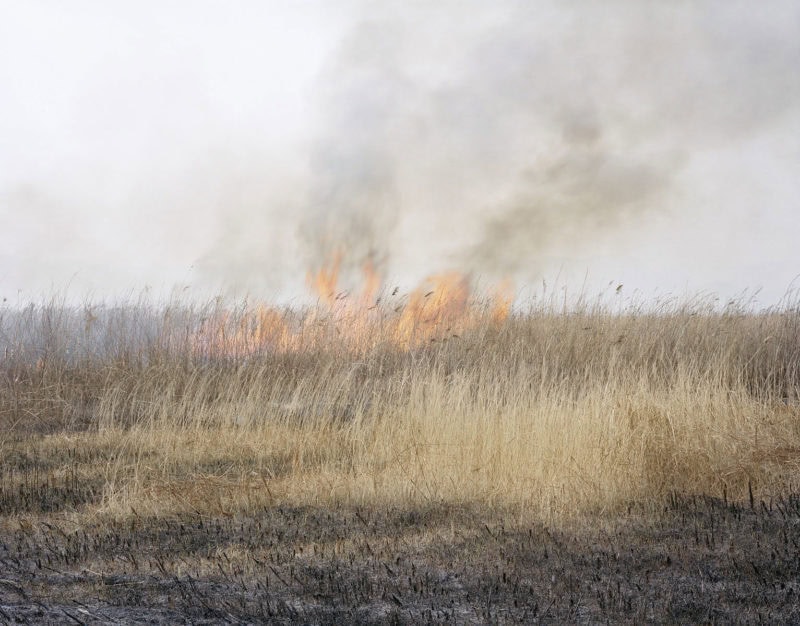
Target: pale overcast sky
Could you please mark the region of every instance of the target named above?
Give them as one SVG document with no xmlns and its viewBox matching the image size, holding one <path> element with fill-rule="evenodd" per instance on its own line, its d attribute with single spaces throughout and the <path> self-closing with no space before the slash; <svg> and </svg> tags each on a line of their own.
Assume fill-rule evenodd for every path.
<svg viewBox="0 0 800 626">
<path fill-rule="evenodd" d="M 452 2 L 88 1 L 0 0 L 0 295 L 16 302 L 61 290 L 110 298 L 149 286 L 160 292 L 190 284 L 196 291 L 245 292 L 286 299 L 304 291 L 305 272 L 340 247 L 355 268 L 370 254 L 393 280 L 408 285 L 437 270 L 460 269 L 489 280 L 508 275 L 521 287 L 555 280 L 593 292 L 614 281 L 643 294 L 718 292 L 723 298 L 760 287 L 759 303 L 776 303 L 800 271 L 800 4 L 796 2 Z"/>
</svg>

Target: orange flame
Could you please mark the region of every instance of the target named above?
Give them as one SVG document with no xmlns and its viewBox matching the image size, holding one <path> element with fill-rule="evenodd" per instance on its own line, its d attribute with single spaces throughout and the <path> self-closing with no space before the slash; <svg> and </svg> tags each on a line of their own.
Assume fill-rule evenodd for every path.
<svg viewBox="0 0 800 626">
<path fill-rule="evenodd" d="M 497 285 L 494 289 L 490 300 L 491 308 L 490 316 L 495 325 L 499 325 L 507 319 L 510 313 L 514 298 L 513 291 L 513 284 L 510 279 L 506 278 Z"/>
<path fill-rule="evenodd" d="M 309 287 L 319 298 L 323 302 L 332 308 L 336 302 L 340 268 L 342 259 L 342 255 L 340 251 L 336 251 L 328 266 L 324 266 L 315 272 L 309 272 L 307 275 L 307 282 Z"/>
<path fill-rule="evenodd" d="M 254 309 L 242 311 L 238 316 L 229 311 L 223 311 L 210 316 L 203 321 L 198 331 L 194 334 L 192 343 L 196 355 L 208 357 L 228 357 L 235 358 L 249 356 L 269 348 L 279 351 L 287 351 L 294 343 L 294 336 L 291 332 L 285 317 L 279 310 L 258 304 Z"/>
<path fill-rule="evenodd" d="M 372 259 L 367 260 L 362 267 L 363 278 L 358 297 L 349 299 L 345 291 L 338 293 L 342 254 L 337 252 L 327 265 L 307 275 L 308 284 L 322 305 L 303 316 L 288 314 L 264 305 L 233 313 L 224 311 L 205 320 L 192 339 L 196 353 L 207 357 L 243 357 L 265 352 L 285 352 L 299 350 L 304 346 L 325 344 L 335 340 L 337 344 L 353 350 L 367 350 L 383 342 L 404 350 L 417 348 L 429 343 L 454 339 L 473 329 L 489 325 L 497 326 L 508 318 L 513 300 L 513 291 L 510 281 L 501 282 L 483 303 L 472 302 L 469 276 L 456 272 L 432 275 L 408 295 L 406 302 L 394 308 L 381 300 L 382 279 Z"/>
<path fill-rule="evenodd" d="M 448 333 L 457 334 L 462 330 L 462 323 L 468 311 L 469 283 L 467 276 L 454 272 L 431 276 L 410 295 L 409 300 L 400 317 L 395 335 L 398 344 L 405 347 L 417 346 L 432 340 L 443 339 Z"/>
<path fill-rule="evenodd" d="M 372 259 L 370 258 L 362 265 L 363 279 L 363 285 L 360 298 L 360 306 L 369 308 L 377 305 L 376 299 L 382 284 L 382 279 Z"/>
</svg>

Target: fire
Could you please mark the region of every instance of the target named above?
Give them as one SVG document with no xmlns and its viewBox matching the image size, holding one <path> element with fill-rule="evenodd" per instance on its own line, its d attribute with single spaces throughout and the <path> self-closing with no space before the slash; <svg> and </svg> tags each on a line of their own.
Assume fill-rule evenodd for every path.
<svg viewBox="0 0 800 626">
<path fill-rule="evenodd" d="M 491 311 L 491 318 L 494 324 L 498 325 L 505 321 L 510 313 L 514 298 L 514 293 L 513 284 L 510 279 L 503 279 L 494 289 L 490 299 Z"/>
<path fill-rule="evenodd" d="M 194 353 L 209 357 L 244 357 L 267 352 L 284 353 L 315 345 L 337 344 L 352 350 L 367 350 L 381 344 L 390 345 L 403 350 L 418 348 L 426 344 L 457 339 L 465 332 L 488 325 L 500 325 L 509 316 L 513 299 L 513 291 L 510 281 L 504 281 L 493 290 L 485 302 L 473 302 L 470 280 L 466 274 L 450 272 L 430 276 L 407 296 L 397 296 L 396 289 L 390 296 L 383 292 L 383 280 L 373 260 L 369 259 L 362 265 L 362 286 L 353 296 L 339 286 L 342 253 L 336 253 L 325 266 L 307 275 L 308 286 L 317 297 L 319 306 L 304 314 L 286 312 L 264 305 L 257 305 L 234 313 L 226 311 L 209 316 L 193 336 Z"/>
<path fill-rule="evenodd" d="M 395 336 L 397 343 L 402 346 L 416 346 L 433 340 L 446 338 L 448 334 L 457 335 L 464 330 L 463 326 L 470 316 L 469 303 L 469 282 L 466 276 L 455 272 L 431 276 L 410 295 L 408 303 L 403 310 L 397 325 Z"/>
<path fill-rule="evenodd" d="M 199 328 L 192 338 L 192 345 L 196 355 L 208 357 L 228 357 L 233 358 L 250 356 L 268 349 L 284 352 L 296 345 L 295 335 L 291 330 L 285 315 L 276 309 L 265 305 L 259 305 L 236 313 L 225 311 L 214 314 L 203 320 Z"/>
<path fill-rule="evenodd" d="M 360 297 L 360 306 L 369 308 L 377 304 L 376 300 L 382 284 L 382 279 L 373 261 L 370 257 L 362 266 L 363 278 L 363 285 Z"/>
<path fill-rule="evenodd" d="M 342 255 L 340 251 L 337 251 L 328 265 L 321 268 L 315 273 L 309 272 L 307 276 L 307 283 L 309 287 L 318 297 L 323 302 L 332 308 L 336 302 L 337 296 L 336 292 L 338 284 Z"/>
</svg>

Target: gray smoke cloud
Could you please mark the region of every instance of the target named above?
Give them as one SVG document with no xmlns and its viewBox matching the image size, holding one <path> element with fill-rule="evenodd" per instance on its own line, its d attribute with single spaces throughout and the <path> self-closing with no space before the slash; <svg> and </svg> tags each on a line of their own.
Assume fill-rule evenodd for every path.
<svg viewBox="0 0 800 626">
<path fill-rule="evenodd" d="M 397 177 L 398 161 L 404 155 L 395 149 L 398 128 L 413 114 L 406 105 L 414 96 L 415 86 L 403 69 L 402 31 L 389 22 L 375 22 L 361 25 L 347 38 L 320 85 L 320 99 L 324 107 L 322 134 L 313 146 L 310 160 L 311 178 L 307 208 L 301 217 L 298 229 L 308 267 L 316 269 L 329 263 L 339 254 L 347 266 L 369 259 L 375 262 L 387 249 L 402 206 Z"/>
<path fill-rule="evenodd" d="M 735 149 L 739 142 L 778 123 L 800 105 L 800 7 L 795 3 L 770 3 L 758 10 L 746 3 L 669 3 L 636 2 L 508 3 L 419 8 L 379 6 L 353 28 L 323 76 L 323 129 L 314 148 L 311 171 L 311 199 L 300 225 L 301 243 L 311 263 L 321 263 L 340 247 L 356 262 L 377 250 L 404 264 L 416 255 L 478 273 L 535 276 L 549 254 L 569 254 L 620 229 L 635 230 L 650 217 L 688 200 L 680 177 L 695 151 Z M 392 243 L 401 221 L 408 223 L 401 241 L 405 249 Z"/>
<path fill-rule="evenodd" d="M 69 283 L 124 293 L 147 284 L 189 283 L 208 291 L 292 299 L 305 293 L 304 277 L 342 252 L 348 289 L 366 259 L 405 289 L 434 271 L 453 269 L 488 278 L 511 276 L 520 286 L 564 270 L 565 279 L 580 281 L 587 268 L 603 279 L 622 279 L 650 287 L 737 290 L 768 282 L 776 298 L 800 269 L 800 255 L 791 233 L 800 230 L 800 8 L 795 0 L 689 2 L 512 0 L 421 3 L 352 0 L 333 3 L 197 3 L 193 7 L 147 0 L 119 5 L 79 2 L 75 10 L 48 3 L 21 3 L 0 21 L 0 135 L 0 296 Z"/>
</svg>

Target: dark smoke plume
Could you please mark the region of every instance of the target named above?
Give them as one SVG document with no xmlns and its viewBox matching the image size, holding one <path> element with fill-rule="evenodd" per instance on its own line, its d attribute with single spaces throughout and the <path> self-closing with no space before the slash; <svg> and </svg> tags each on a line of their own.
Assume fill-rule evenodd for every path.
<svg viewBox="0 0 800 626">
<path fill-rule="evenodd" d="M 320 105 L 323 109 L 321 130 L 310 157 L 311 178 L 307 208 L 302 214 L 298 228 L 298 235 L 304 250 L 307 267 L 315 270 L 331 262 L 334 257 L 341 255 L 347 269 L 368 259 L 374 262 L 388 249 L 401 206 L 397 175 L 399 153 L 393 149 L 401 125 L 407 121 L 410 112 L 405 105 L 414 97 L 414 83 L 405 76 L 403 67 L 402 34 L 391 22 L 363 22 L 347 38 L 337 56 L 326 70 L 326 78 L 320 84 Z"/>
<path fill-rule="evenodd" d="M 770 16 L 740 3 L 477 3 L 463 9 L 374 6 L 348 37 L 324 76 L 323 125 L 312 159 L 310 201 L 300 225 L 301 242 L 312 265 L 323 262 L 336 249 L 344 249 L 354 263 L 375 252 L 391 255 L 390 266 L 397 271 L 421 258 L 480 273 L 535 276 L 546 254 L 567 254 L 619 230 L 634 232 L 653 214 L 667 212 L 688 198 L 681 187 L 682 172 L 695 151 L 735 148 L 738 141 L 768 128 L 800 105 L 800 68 L 799 8 L 788 3 L 770 4 Z M 401 221 L 406 223 L 401 245 L 391 243 Z"/>
<path fill-rule="evenodd" d="M 175 285 L 209 292 L 287 300 L 305 297 L 304 276 L 343 254 L 343 291 L 354 285 L 365 260 L 404 291 L 432 272 L 456 269 L 488 282 L 508 275 L 520 288 L 556 274 L 571 285 L 588 271 L 598 287 L 615 278 L 644 288 L 737 291 L 766 284 L 775 299 L 800 270 L 800 256 L 792 236 L 800 224 L 800 2 L 592 0 L 473 0 L 420 3 L 366 0 L 313 3 L 267 3 L 245 0 L 236 11 L 220 4 L 89 3 L 78 12 L 54 3 L 18 3 L 0 19 L 0 136 L 0 287 L 2 298 L 66 287 L 125 294 L 148 284 L 163 292 Z"/>
</svg>

